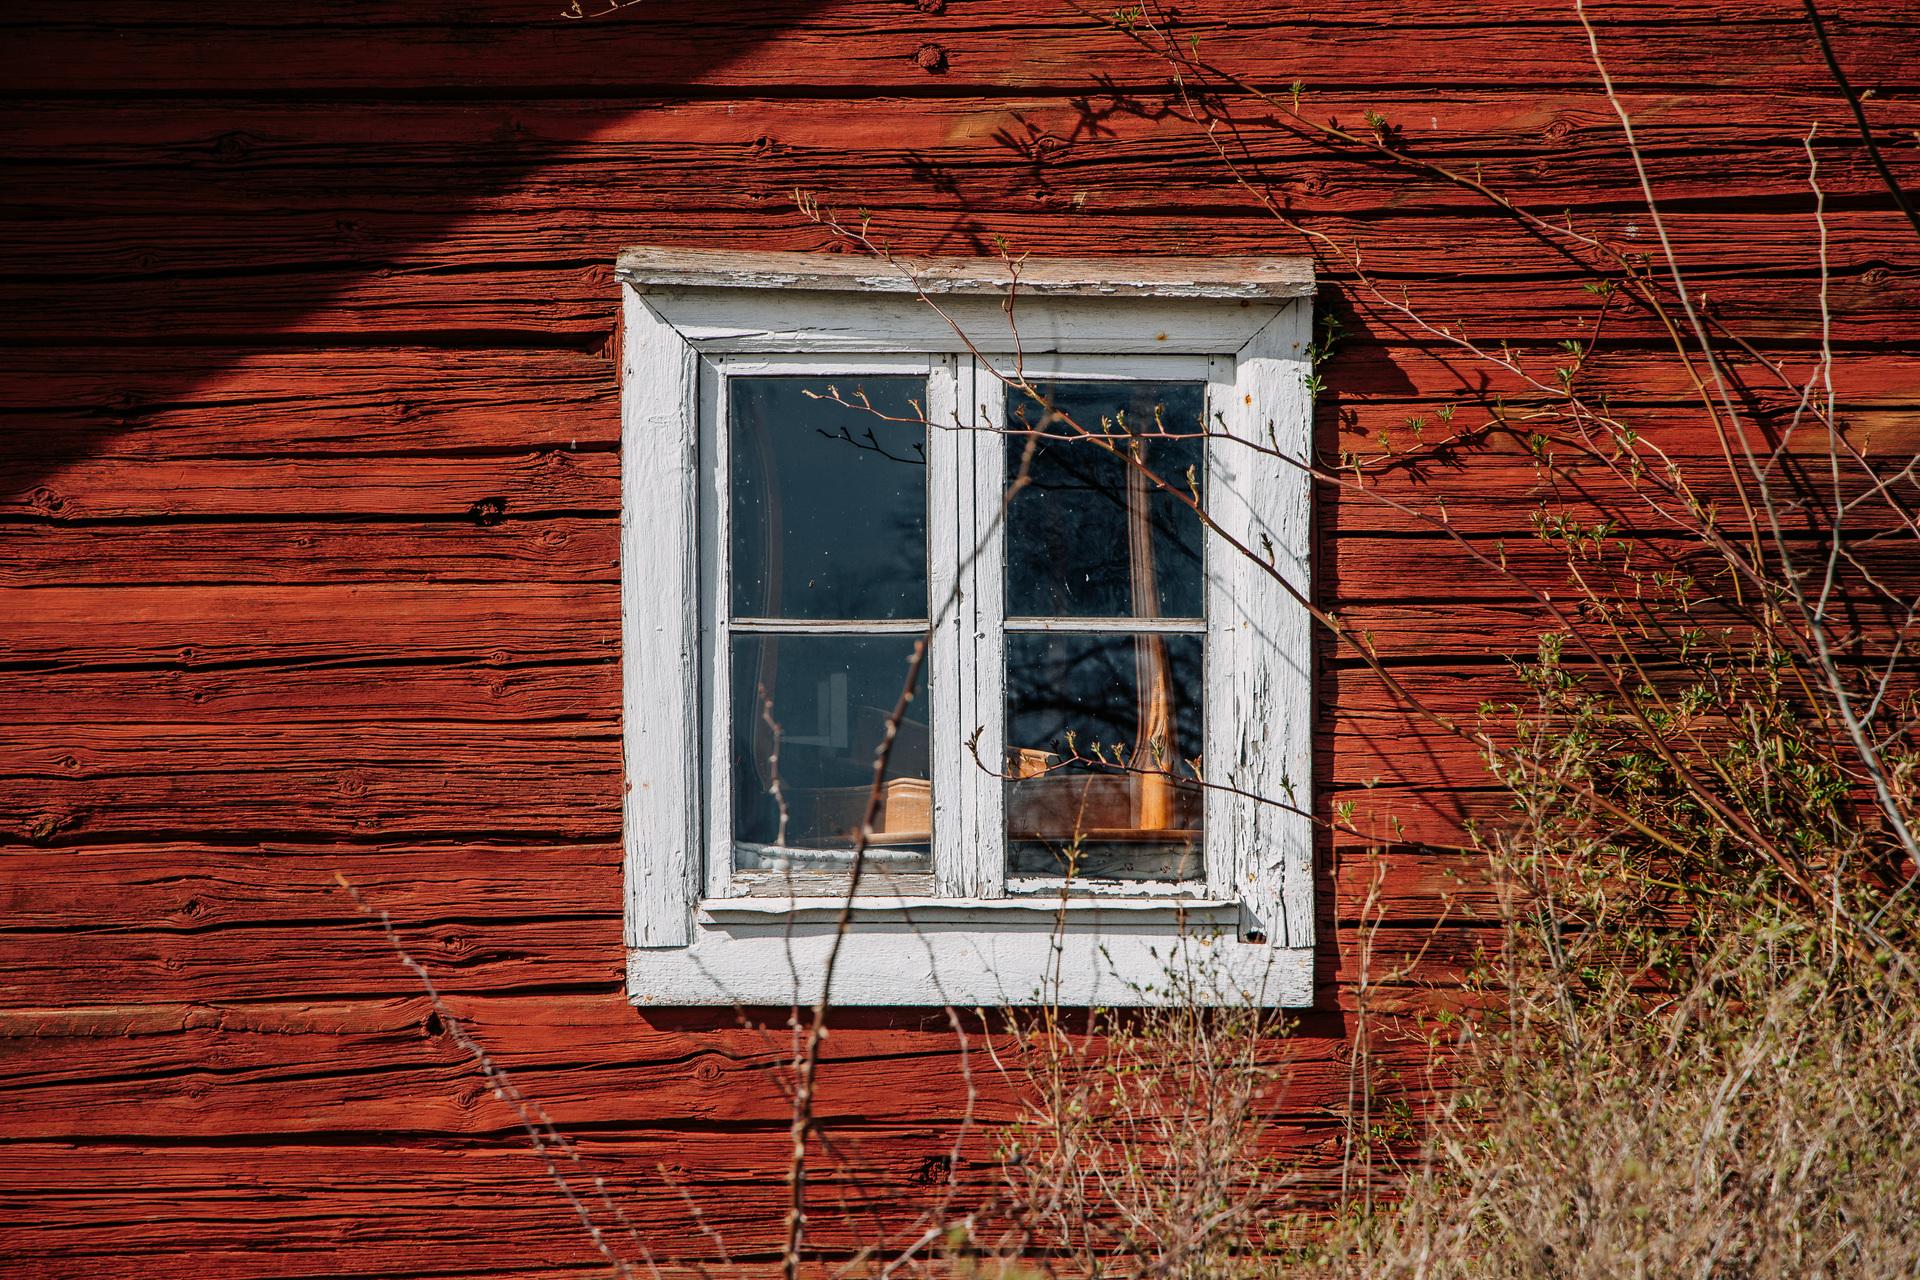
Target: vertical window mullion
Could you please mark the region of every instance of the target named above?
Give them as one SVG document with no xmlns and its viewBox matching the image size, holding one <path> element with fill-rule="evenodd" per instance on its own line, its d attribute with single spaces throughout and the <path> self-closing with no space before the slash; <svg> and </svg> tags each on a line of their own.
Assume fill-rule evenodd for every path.
<svg viewBox="0 0 1920 1280">
<path fill-rule="evenodd" d="M 976 358 L 970 358 L 969 430 L 963 433 L 971 444 L 971 651 L 968 719 L 962 725 L 961 737 L 976 744 L 967 757 L 971 821 L 968 836 L 974 867 L 973 895 L 994 898 L 1006 895 L 1005 684 L 1006 459 L 1006 385 Z"/>
<path fill-rule="evenodd" d="M 927 659 L 933 793 L 933 865 L 936 884 L 942 894 L 965 894 L 969 876 L 968 821 L 964 749 L 956 731 L 963 719 L 965 670 L 969 660 L 962 558 L 966 534 L 967 506 L 964 481 L 969 469 L 965 433 L 955 429 L 965 402 L 960 359 L 949 356 L 930 360 L 925 416 L 928 469 L 927 541 L 931 644 Z"/>
<path fill-rule="evenodd" d="M 936 497 L 928 525 L 935 551 L 932 605 L 938 616 L 935 655 L 936 846 L 935 869 L 940 893 L 960 897 L 999 897 L 1004 891 L 999 779 L 979 766 L 983 761 L 996 768 L 1000 756 L 998 594 L 998 434 L 979 430 L 994 420 L 981 399 L 997 403 L 997 384 L 987 388 L 971 356 L 946 359 L 949 394 L 944 399 L 929 392 L 930 458 Z"/>
</svg>

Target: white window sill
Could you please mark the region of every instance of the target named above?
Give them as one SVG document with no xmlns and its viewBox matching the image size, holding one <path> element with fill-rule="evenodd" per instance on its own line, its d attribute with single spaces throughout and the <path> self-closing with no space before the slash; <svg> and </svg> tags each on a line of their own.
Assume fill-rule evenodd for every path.
<svg viewBox="0 0 1920 1280">
<path fill-rule="evenodd" d="M 1133 1006 L 1184 1002 L 1298 1007 L 1311 1003 L 1313 948 L 1277 946 L 1238 938 L 1239 909 L 1236 903 L 1201 899 L 955 899 L 883 897 L 856 899 L 849 931 L 836 962 L 832 994 L 834 1005 Z M 819 897 L 708 899 L 700 904 L 691 946 L 631 949 L 627 973 L 630 999 L 640 1006 L 792 1006 L 815 1002 L 844 901 Z"/>
<path fill-rule="evenodd" d="M 1168 897 L 1010 898 L 905 897 L 857 896 L 851 907 L 853 922 L 994 924 L 1065 919 L 1080 924 L 1096 924 L 1104 918 L 1177 924 L 1184 918 L 1190 928 L 1231 929 L 1238 923 L 1239 905 L 1230 900 Z M 838 921 L 846 899 L 829 896 L 707 898 L 699 904 L 700 922 L 724 924 L 785 921 Z"/>
</svg>

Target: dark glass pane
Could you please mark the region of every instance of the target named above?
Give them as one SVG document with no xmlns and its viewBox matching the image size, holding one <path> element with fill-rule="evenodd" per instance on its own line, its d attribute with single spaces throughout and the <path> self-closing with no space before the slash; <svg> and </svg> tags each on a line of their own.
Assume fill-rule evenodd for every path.
<svg viewBox="0 0 1920 1280">
<path fill-rule="evenodd" d="M 921 408 L 927 391 L 925 378 L 890 376 L 853 378 L 742 377 L 729 380 L 732 600 L 735 617 L 830 618 L 918 618 L 927 615 L 926 466 Z"/>
<path fill-rule="evenodd" d="M 1077 438 L 1083 431 L 1136 454 L 1156 476 L 1183 491 L 1202 482 L 1204 387 L 1201 383 L 1137 382 L 1060 382 L 1040 387 L 1054 413 L 1070 418 L 1072 425 L 1049 417 L 1046 406 L 1009 392 L 1007 465 L 1010 484 L 1025 466 L 1028 483 L 1013 499 L 1008 514 L 1007 610 L 1011 617 L 1201 617 L 1202 606 L 1201 526 L 1197 515 L 1174 494 L 1161 490 L 1095 439 Z"/>
<path fill-rule="evenodd" d="M 1202 878 L 1202 792 L 1195 779 L 1202 750 L 1203 641 L 1197 636 L 1014 633 L 1007 636 L 1007 742 L 1009 871 L 1017 875 L 1074 875 L 1093 878 L 1174 880 Z"/>
<path fill-rule="evenodd" d="M 733 641 L 731 758 L 736 866 L 742 869 L 787 865 L 844 866 L 846 860 L 820 855 L 820 850 L 850 850 L 869 796 L 875 753 L 907 677 L 915 636 L 736 636 Z M 895 739 L 870 849 L 874 863 L 906 871 L 930 868 L 930 765 L 924 670 L 915 697 Z"/>
</svg>

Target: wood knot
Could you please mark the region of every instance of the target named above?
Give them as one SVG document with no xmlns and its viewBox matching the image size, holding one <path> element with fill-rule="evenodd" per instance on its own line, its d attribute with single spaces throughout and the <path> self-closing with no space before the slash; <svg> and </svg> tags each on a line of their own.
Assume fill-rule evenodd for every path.
<svg viewBox="0 0 1920 1280">
<path fill-rule="evenodd" d="M 1543 140 L 1550 145 L 1562 145 L 1573 131 L 1572 123 L 1562 117 L 1551 122 L 1543 131 Z"/>
<path fill-rule="evenodd" d="M 240 132 L 228 132 L 215 139 L 209 150 L 212 157 L 220 162 L 234 162 L 245 158 L 251 154 L 254 149 L 255 140 L 247 134 Z"/>
<path fill-rule="evenodd" d="M 709 1058 L 701 1061 L 695 1066 L 692 1073 L 695 1078 L 705 1083 L 712 1083 L 717 1081 L 723 1076 L 723 1070 L 718 1063 Z"/>
<path fill-rule="evenodd" d="M 1031 136 L 1018 147 L 1030 161 L 1037 163 L 1045 163 L 1068 149 L 1069 143 L 1050 132 L 1041 132 Z"/>
<path fill-rule="evenodd" d="M 948 69 L 949 64 L 947 51 L 939 44 L 929 42 L 921 44 L 913 56 L 914 63 L 929 74 L 944 74 Z"/>
<path fill-rule="evenodd" d="M 489 527 L 499 524 L 504 518 L 507 507 L 506 498 L 498 496 L 492 496 L 475 501 L 469 508 L 469 515 L 475 524 L 481 527 Z"/>
<path fill-rule="evenodd" d="M 912 1182 L 924 1186 L 937 1184 L 945 1181 L 951 1176 L 953 1165 L 951 1157 L 943 1154 L 925 1157 L 921 1160 L 911 1176 Z"/>
<path fill-rule="evenodd" d="M 1873 288 L 1882 288 L 1891 280 L 1892 272 L 1886 266 L 1876 266 L 1862 273 L 1861 280 L 1863 284 Z"/>
<path fill-rule="evenodd" d="M 945 0 L 916 0 L 916 9 L 923 14 L 938 15 L 945 12 Z"/>
</svg>

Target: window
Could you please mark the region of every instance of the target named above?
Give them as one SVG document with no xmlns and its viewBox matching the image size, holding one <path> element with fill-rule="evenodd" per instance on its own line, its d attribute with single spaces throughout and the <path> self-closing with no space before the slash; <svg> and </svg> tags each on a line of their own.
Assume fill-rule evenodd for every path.
<svg viewBox="0 0 1920 1280">
<path fill-rule="evenodd" d="M 1170 966 L 1206 973 L 1214 999 L 1308 1004 L 1312 960 L 1311 667 L 1307 613 L 1310 489 L 1300 466 L 1309 446 L 1310 267 L 1295 259 L 1026 260 L 941 260 L 906 269 L 842 256 L 637 249 L 624 254 L 622 606 L 628 986 L 638 1004 L 782 1004 L 814 1000 L 845 902 L 856 833 L 875 798 L 861 878 L 832 980 L 835 1004 L 1130 1004 L 1161 998 Z M 885 777 L 873 796 L 875 750 L 892 727 Z"/>
</svg>

